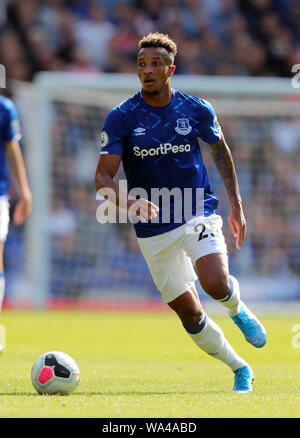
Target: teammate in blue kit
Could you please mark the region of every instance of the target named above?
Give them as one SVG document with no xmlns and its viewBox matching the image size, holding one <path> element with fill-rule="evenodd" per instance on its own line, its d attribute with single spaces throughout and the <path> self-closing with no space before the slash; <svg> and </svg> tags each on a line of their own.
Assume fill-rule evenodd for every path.
<svg viewBox="0 0 300 438">
<path fill-rule="evenodd" d="M 194 282 L 197 278 L 207 294 L 224 305 L 229 315 L 242 332 L 246 340 L 257 348 L 266 344 L 266 331 L 255 316 L 240 299 L 239 283 L 229 272 L 226 244 L 222 232 L 222 218 L 214 212 L 218 202 L 210 186 L 198 142 L 199 138 L 209 144 L 212 157 L 224 184 L 231 208 L 228 220 L 236 240 L 236 247 L 240 249 L 246 234 L 246 224 L 233 160 L 212 106 L 207 101 L 172 89 L 170 80 L 175 70 L 174 60 L 177 50 L 176 44 L 165 34 L 154 33 L 146 36 L 138 43 L 137 70 L 142 87 L 140 91 L 110 111 L 107 115 L 102 133 L 102 146 L 95 176 L 96 191 L 105 188 L 112 191 L 117 206 L 126 208 L 135 218 L 134 224 L 140 248 L 163 300 L 177 313 L 185 329 L 197 345 L 208 354 L 228 365 L 235 374 L 233 392 L 246 393 L 252 392 L 253 373 L 251 367 L 234 350 L 225 337 L 220 327 L 204 313 Z M 120 192 L 114 178 L 122 159 L 128 185 L 128 193 Z M 168 189 L 169 197 L 158 196 L 153 201 L 153 194 L 162 194 Z M 146 194 L 138 198 L 132 194 L 139 192 Z"/>
<path fill-rule="evenodd" d="M 9 99 L 0 95 L 0 311 L 1 313 L 5 289 L 5 280 L 3 254 L 4 250 L 4 244 L 7 236 L 10 218 L 9 213 L 8 182 L 8 164 L 9 164 L 16 182 L 19 196 L 19 199 L 15 207 L 13 219 L 16 225 L 22 225 L 24 221 L 30 213 L 32 200 L 31 193 L 28 185 L 25 167 L 22 153 L 20 147 L 19 142 L 21 135 L 18 117 L 14 103 Z M 5 347 L 0 343 L 0 353 Z"/>
</svg>

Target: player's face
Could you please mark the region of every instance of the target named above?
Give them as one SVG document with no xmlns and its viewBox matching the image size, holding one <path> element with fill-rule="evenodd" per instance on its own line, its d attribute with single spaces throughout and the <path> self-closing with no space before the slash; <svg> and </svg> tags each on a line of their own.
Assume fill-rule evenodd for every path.
<svg viewBox="0 0 300 438">
<path fill-rule="evenodd" d="M 137 61 L 137 72 L 142 85 L 143 91 L 148 94 L 158 94 L 166 87 L 170 77 L 175 70 L 175 66 L 170 64 L 170 61 L 168 53 L 165 48 L 151 47 L 143 48 L 139 51 Z"/>
</svg>

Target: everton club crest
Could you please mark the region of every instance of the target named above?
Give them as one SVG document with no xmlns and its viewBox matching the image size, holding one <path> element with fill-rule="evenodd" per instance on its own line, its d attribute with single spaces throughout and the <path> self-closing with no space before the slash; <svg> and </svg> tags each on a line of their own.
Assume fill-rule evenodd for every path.
<svg viewBox="0 0 300 438">
<path fill-rule="evenodd" d="M 185 135 L 189 134 L 191 132 L 192 128 L 189 123 L 189 119 L 187 118 L 180 118 L 182 119 L 177 119 L 177 125 L 175 128 L 175 130 L 178 134 Z"/>
</svg>

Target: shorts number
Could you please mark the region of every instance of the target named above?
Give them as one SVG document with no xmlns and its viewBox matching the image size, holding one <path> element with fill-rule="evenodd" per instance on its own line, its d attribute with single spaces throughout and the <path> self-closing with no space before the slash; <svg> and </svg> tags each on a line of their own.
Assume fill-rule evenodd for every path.
<svg viewBox="0 0 300 438">
<path fill-rule="evenodd" d="M 213 231 L 212 233 L 211 231 L 211 236 L 215 237 L 218 236 L 219 230 L 215 222 L 211 221 L 210 223 L 209 221 L 210 226 Z"/>
<path fill-rule="evenodd" d="M 199 241 L 203 239 L 208 237 L 208 234 L 204 234 L 205 230 L 206 230 L 206 226 L 202 223 L 198 224 L 194 227 L 194 229 L 197 234 L 199 231 L 199 235 L 198 240 Z M 199 230 L 199 228 L 201 228 L 200 233 Z"/>
<path fill-rule="evenodd" d="M 205 224 L 201 223 L 199 224 L 197 224 L 194 228 L 195 233 L 199 233 L 198 241 L 203 240 L 201 239 L 207 238 L 209 234 L 204 234 L 206 230 L 206 228 Z M 210 222 L 209 224 L 212 230 L 210 234 L 212 237 L 216 237 L 218 235 L 218 231 L 219 231 L 215 223 L 214 222 Z"/>
</svg>

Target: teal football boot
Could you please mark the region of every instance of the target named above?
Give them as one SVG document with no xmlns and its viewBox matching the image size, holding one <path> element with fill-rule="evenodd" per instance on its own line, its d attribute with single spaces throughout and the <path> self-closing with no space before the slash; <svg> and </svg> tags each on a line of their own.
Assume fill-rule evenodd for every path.
<svg viewBox="0 0 300 438">
<path fill-rule="evenodd" d="M 234 381 L 234 385 L 232 391 L 232 392 L 237 393 L 252 393 L 252 384 L 254 380 L 254 375 L 252 370 L 250 366 L 248 365 L 245 366 L 234 371 L 235 376 Z"/>
<path fill-rule="evenodd" d="M 229 316 L 242 332 L 246 340 L 256 348 L 261 348 L 266 344 L 267 338 L 266 330 L 260 322 L 256 317 L 244 303 L 241 303 L 241 309 L 239 313 L 235 316 Z"/>
</svg>

